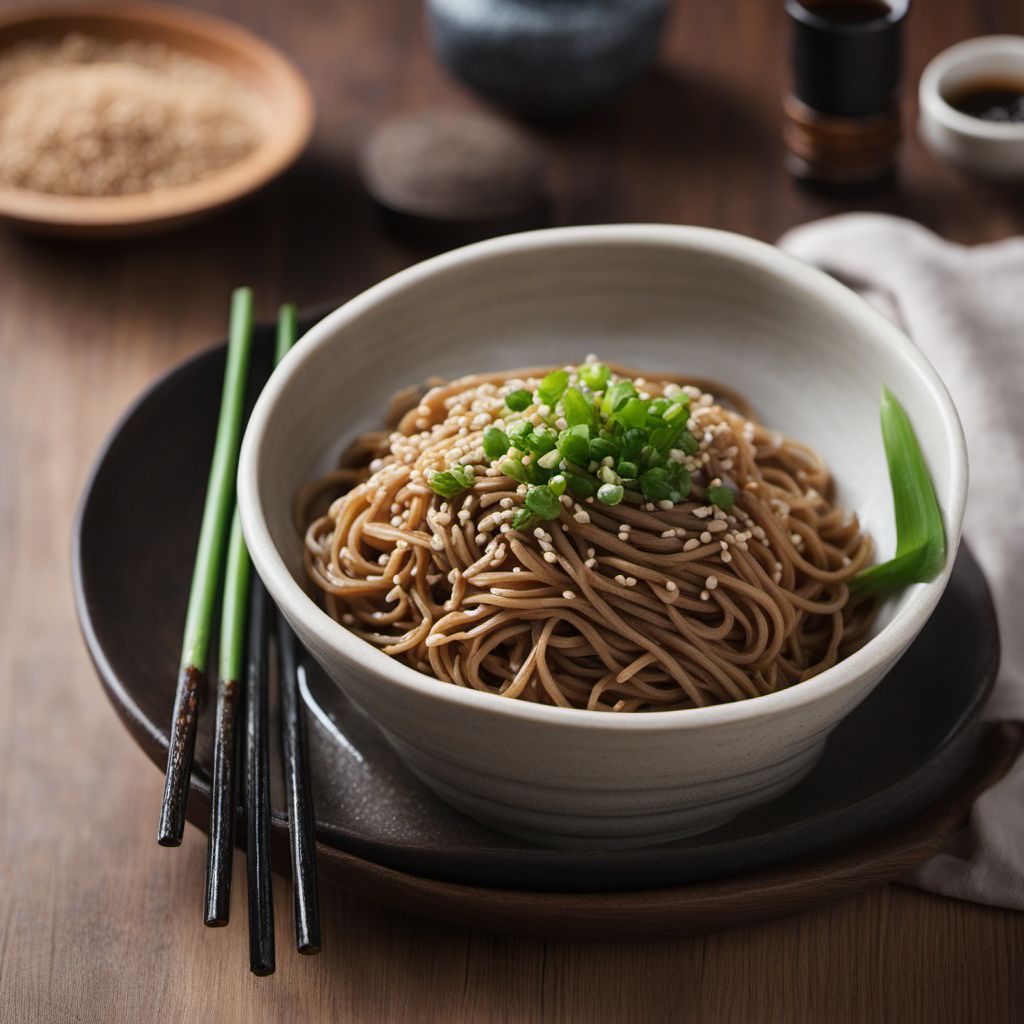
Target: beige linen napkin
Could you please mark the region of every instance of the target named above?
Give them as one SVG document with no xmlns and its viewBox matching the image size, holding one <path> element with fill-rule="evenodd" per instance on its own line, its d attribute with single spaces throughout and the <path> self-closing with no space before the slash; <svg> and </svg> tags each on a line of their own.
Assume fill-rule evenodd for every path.
<svg viewBox="0 0 1024 1024">
<path fill-rule="evenodd" d="M 860 292 L 904 328 L 937 370 L 951 393 L 964 425 L 970 459 L 970 483 L 964 534 L 986 574 L 995 599 L 1002 640 L 1002 668 L 985 716 L 991 720 L 1024 720 L 1024 237 L 969 248 L 946 242 L 916 223 L 880 214 L 849 214 L 821 220 L 789 231 L 779 242 L 780 248 L 826 270 Z M 977 801 L 967 825 L 948 847 L 903 880 L 942 894 L 986 904 L 1024 909 L 1024 761 L 1022 757 L 1008 775 Z"/>
</svg>

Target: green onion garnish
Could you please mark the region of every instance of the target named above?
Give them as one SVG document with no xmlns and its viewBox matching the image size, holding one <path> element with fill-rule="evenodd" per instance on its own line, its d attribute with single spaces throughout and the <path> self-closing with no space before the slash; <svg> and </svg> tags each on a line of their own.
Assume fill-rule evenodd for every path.
<svg viewBox="0 0 1024 1024">
<path fill-rule="evenodd" d="M 619 504 L 622 500 L 624 496 L 624 489 L 621 485 L 605 483 L 598 488 L 596 497 L 599 501 L 607 505 L 612 506 Z"/>
<path fill-rule="evenodd" d="M 520 389 L 512 392 L 506 396 L 505 403 L 508 408 L 514 411 L 523 411 L 533 404 L 533 397 L 530 392 L 524 389 Z"/>
<path fill-rule="evenodd" d="M 529 489 L 524 500 L 525 507 L 539 519 L 547 521 L 558 518 L 562 506 L 558 496 L 547 486 L 534 486 Z"/>
<path fill-rule="evenodd" d="M 527 508 L 519 508 L 515 514 L 512 521 L 512 529 L 519 531 L 525 531 L 530 529 L 535 525 L 536 521 L 532 513 Z"/>
<path fill-rule="evenodd" d="M 710 503 L 727 512 L 730 511 L 734 503 L 734 496 L 731 490 L 724 486 L 718 485 L 714 485 L 707 488 L 707 498 Z"/>
<path fill-rule="evenodd" d="M 579 372 L 580 379 L 586 387 L 595 392 L 604 392 L 610 378 L 610 370 L 606 365 L 599 363 L 588 363 L 580 367 Z"/>
<path fill-rule="evenodd" d="M 568 471 L 565 475 L 569 491 L 577 498 L 584 499 L 591 497 L 595 494 L 597 487 L 596 483 L 590 478 L 579 475 Z"/>
<path fill-rule="evenodd" d="M 508 451 L 511 446 L 510 438 L 501 430 L 492 426 L 484 431 L 482 444 L 485 456 L 492 461 L 503 457 Z"/>
<path fill-rule="evenodd" d="M 434 492 L 445 498 L 451 498 L 471 488 L 474 481 L 474 473 L 471 467 L 456 465 L 444 471 L 435 471 L 429 475 L 428 484 Z"/>
<path fill-rule="evenodd" d="M 946 545 L 941 514 L 925 461 L 911 424 L 903 408 L 889 390 L 883 386 L 881 405 L 881 425 L 893 496 L 897 538 L 895 557 L 887 562 L 867 568 L 858 574 L 851 583 L 851 589 L 860 594 L 876 593 L 934 579 L 945 565 Z"/>
<path fill-rule="evenodd" d="M 569 373 L 564 370 L 556 370 L 546 375 L 541 382 L 537 390 L 537 398 L 543 405 L 554 406 L 565 390 L 569 381 Z"/>
<path fill-rule="evenodd" d="M 508 412 L 482 432 L 482 457 L 492 470 L 518 484 L 524 505 L 513 517 L 514 528 L 524 530 L 561 515 L 561 497 L 567 493 L 577 500 L 599 499 L 605 505 L 683 502 L 691 492 L 691 474 L 683 463 L 700 452 L 700 444 L 688 428 L 691 398 L 683 392 L 653 398 L 641 393 L 632 379 L 615 379 L 607 365 L 592 362 L 577 368 L 556 369 L 543 377 L 532 392 L 524 388 L 512 391 L 503 400 Z M 449 499 L 474 487 L 474 467 L 458 465 L 428 475 L 428 485 L 441 496 Z M 711 487 L 706 500 L 728 511 L 735 498 L 727 487 Z"/>
</svg>

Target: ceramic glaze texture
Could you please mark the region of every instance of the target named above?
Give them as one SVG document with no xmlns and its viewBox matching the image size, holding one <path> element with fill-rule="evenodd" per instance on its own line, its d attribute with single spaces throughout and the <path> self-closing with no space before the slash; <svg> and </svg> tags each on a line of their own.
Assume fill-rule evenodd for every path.
<svg viewBox="0 0 1024 1024">
<path fill-rule="evenodd" d="M 327 469 L 354 434 L 379 424 L 392 392 L 429 376 L 578 361 L 590 352 L 639 367 L 721 379 L 748 395 L 764 422 L 817 446 L 838 476 L 840 502 L 857 511 L 887 558 L 894 546 L 891 495 L 878 423 L 880 389 L 884 382 L 901 399 L 920 437 L 944 515 L 951 552 L 958 544 L 966 483 L 966 457 L 959 422 L 943 386 L 921 355 L 900 332 L 841 285 L 765 245 L 720 231 L 642 225 L 560 229 L 493 240 L 420 264 L 362 294 L 315 327 L 278 368 L 256 406 L 243 446 L 238 489 L 244 529 L 257 570 L 304 643 L 337 683 L 376 719 L 413 770 L 443 798 L 495 827 L 550 845 L 642 846 L 712 827 L 794 785 L 813 766 L 832 728 L 870 692 L 904 651 L 934 608 L 949 576 L 909 589 L 883 608 L 877 633 L 861 651 L 809 682 L 766 697 L 706 709 L 624 716 L 539 706 L 461 688 L 421 675 L 359 640 L 325 614 L 302 590 L 301 545 L 290 523 L 290 500 L 297 487 Z"/>
</svg>

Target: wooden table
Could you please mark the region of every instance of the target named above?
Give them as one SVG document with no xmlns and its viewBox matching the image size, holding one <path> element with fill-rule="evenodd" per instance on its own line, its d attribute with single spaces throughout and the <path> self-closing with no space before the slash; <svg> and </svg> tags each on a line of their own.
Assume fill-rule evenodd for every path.
<svg viewBox="0 0 1024 1024">
<path fill-rule="evenodd" d="M 102 695 L 77 632 L 68 576 L 69 531 L 75 503 L 94 452 L 126 403 L 158 373 L 224 334 L 228 288 L 243 281 L 255 286 L 264 315 L 285 297 L 310 304 L 359 289 L 421 255 L 384 236 L 352 170 L 353 146 L 381 116 L 394 111 L 473 103 L 433 62 L 414 0 L 209 0 L 202 4 L 249 25 L 291 53 L 313 81 L 321 114 L 315 147 L 300 167 L 253 202 L 185 232 L 149 240 L 96 244 L 0 237 L 0 931 L 0 1020 L 7 1021 L 416 1021 L 792 1020 L 1007 1021 L 1024 1019 L 1024 917 L 890 885 L 796 919 L 680 941 L 587 944 L 519 940 L 431 924 L 334 892 L 324 892 L 324 953 L 311 961 L 292 953 L 288 912 L 278 913 L 278 974 L 267 980 L 249 975 L 242 885 L 236 886 L 235 925 L 223 932 L 200 923 L 205 839 L 191 828 L 180 851 L 160 850 L 153 839 L 162 779 L 128 737 Z M 851 207 L 800 192 L 782 171 L 778 105 L 785 65 L 781 0 L 692 0 L 673 9 L 660 69 L 614 105 L 574 125 L 547 129 L 558 222 L 665 221 L 715 225 L 771 239 L 793 224 Z M 994 239 L 1024 228 L 1023 197 L 989 192 L 963 183 L 909 140 L 900 187 L 857 206 L 903 212 L 962 242 Z M 909 25 L 908 93 L 928 58 L 957 39 L 992 31 L 1024 33 L 1024 7 L 1019 0 L 916 0 Z M 276 880 L 278 906 L 288 905 L 288 883 Z"/>
</svg>

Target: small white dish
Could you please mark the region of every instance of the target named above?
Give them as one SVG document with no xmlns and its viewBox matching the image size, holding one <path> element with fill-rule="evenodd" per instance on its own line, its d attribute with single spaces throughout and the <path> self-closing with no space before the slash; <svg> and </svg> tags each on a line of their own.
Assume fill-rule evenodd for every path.
<svg viewBox="0 0 1024 1024">
<path fill-rule="evenodd" d="M 276 369 L 252 413 L 241 453 L 237 500 L 254 567 L 301 640 L 339 686 L 374 718 L 412 769 L 445 800 L 493 826 L 547 845 L 609 848 L 653 844 L 712 828 L 792 787 L 813 768 L 832 729 L 884 678 L 930 616 L 947 582 L 960 536 L 967 477 L 965 444 L 957 415 L 943 384 L 917 348 L 892 324 L 841 284 L 771 246 L 730 233 L 680 226 L 625 225 L 557 229 L 503 237 L 451 252 L 403 271 L 350 301 L 313 328 Z M 326 471 L 355 433 L 379 427 L 392 392 L 428 377 L 581 360 L 590 352 L 645 369 L 717 378 L 745 392 L 768 424 L 817 446 L 838 478 L 840 503 L 856 510 L 886 559 L 894 550 L 893 508 L 879 421 L 880 388 L 887 383 L 906 408 L 931 469 L 950 547 L 946 567 L 935 581 L 906 589 L 884 605 L 874 637 L 856 653 L 809 681 L 757 699 L 699 709 L 623 715 L 530 704 L 440 682 L 407 667 L 355 636 L 323 611 L 305 592 L 302 546 L 290 519 L 291 501 L 298 487 Z"/>
<path fill-rule="evenodd" d="M 1024 83 L 1024 36 L 996 35 L 969 39 L 944 50 L 929 63 L 922 75 L 919 86 L 920 113 L 918 131 L 923 141 L 934 154 L 965 173 L 994 181 L 1008 183 L 1024 181 L 1024 123 L 1005 123 L 982 120 L 955 109 L 948 100 L 972 83 L 1005 79 Z"/>
</svg>

